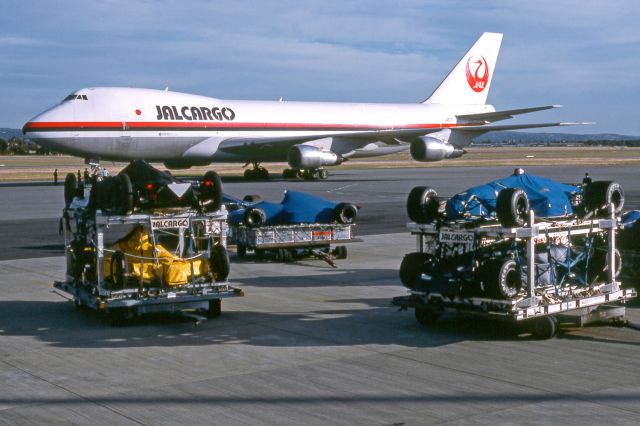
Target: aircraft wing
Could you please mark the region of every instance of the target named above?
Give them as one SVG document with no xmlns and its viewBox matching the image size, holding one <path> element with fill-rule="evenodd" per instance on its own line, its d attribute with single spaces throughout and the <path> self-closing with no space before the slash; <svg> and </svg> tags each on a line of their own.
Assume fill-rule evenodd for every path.
<svg viewBox="0 0 640 426">
<path fill-rule="evenodd" d="M 461 131 L 467 131 L 476 132 L 480 134 L 491 131 L 513 130 L 534 128 L 551 127 L 557 127 L 579 125 L 584 125 L 595 124 L 591 122 L 556 122 L 554 123 L 538 123 L 524 124 L 502 125 L 498 125 L 494 126 L 490 125 L 470 126 L 465 126 L 458 129 Z"/>
<path fill-rule="evenodd" d="M 524 114 L 539 111 L 562 107 L 559 105 L 550 105 L 548 106 L 544 106 L 527 108 L 498 111 L 486 113 L 478 113 L 457 115 L 456 118 L 463 120 L 493 122 L 512 118 L 516 115 Z"/>
<path fill-rule="evenodd" d="M 393 129 L 371 130 L 348 132 L 332 132 L 303 136 L 244 137 L 237 137 L 220 140 L 215 138 L 204 141 L 189 149 L 189 155 L 214 151 L 213 146 L 219 150 L 230 154 L 241 155 L 263 161 L 275 161 L 279 158 L 285 158 L 289 149 L 294 145 L 331 138 L 339 143 L 331 144 L 332 151 L 340 155 L 344 154 L 351 155 L 354 151 L 376 142 L 382 142 L 389 146 L 397 145 L 397 150 L 403 150 L 410 146 L 405 143 L 415 138 L 444 130 L 441 128 L 397 128 Z M 592 123 L 556 122 L 551 123 L 516 124 L 510 125 L 463 125 L 450 129 L 454 132 L 468 136 L 469 141 L 473 138 L 489 131 L 510 130 L 588 124 Z M 366 154 L 368 150 L 361 153 Z"/>
<path fill-rule="evenodd" d="M 252 137 L 236 137 L 223 140 L 219 145 L 219 150 L 234 154 L 243 155 L 252 155 L 256 152 L 256 148 L 260 148 L 263 152 L 267 150 L 274 152 L 286 152 L 291 146 L 308 142 L 329 138 L 339 139 L 348 142 L 344 144 L 346 152 L 363 147 L 371 143 L 378 142 L 383 142 L 389 145 L 402 145 L 397 139 L 403 139 L 416 137 L 443 130 L 439 128 L 428 129 L 422 128 L 420 129 L 390 129 L 318 134 L 306 136 L 285 136 L 250 138 Z M 335 152 L 342 155 L 345 152 Z"/>
</svg>

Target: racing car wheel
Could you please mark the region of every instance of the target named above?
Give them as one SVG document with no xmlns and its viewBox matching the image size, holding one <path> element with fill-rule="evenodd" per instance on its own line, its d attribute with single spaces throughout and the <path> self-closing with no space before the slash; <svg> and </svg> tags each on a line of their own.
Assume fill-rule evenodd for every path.
<svg viewBox="0 0 640 426">
<path fill-rule="evenodd" d="M 435 257 L 429 253 L 419 252 L 413 252 L 405 255 L 401 263 L 399 273 L 401 281 L 406 288 L 413 290 L 416 288 L 418 278 L 422 273 L 429 272 L 434 267 Z"/>
<path fill-rule="evenodd" d="M 521 272 L 514 259 L 503 260 L 505 259 L 493 259 L 486 262 L 482 267 L 480 272 L 483 285 L 485 290 L 491 297 L 495 297 L 499 299 L 510 299 L 516 296 L 522 288 L 523 285 Z"/>
<path fill-rule="evenodd" d="M 220 209 L 222 202 L 222 183 L 218 174 L 213 171 L 207 171 L 204 176 L 200 191 L 201 193 L 201 202 L 207 202 L 206 207 L 208 211 L 216 211 Z"/>
<path fill-rule="evenodd" d="M 358 210 L 356 206 L 352 204 L 346 203 L 338 203 L 334 209 L 334 218 L 338 223 L 345 224 L 350 224 L 354 222 L 357 215 Z"/>
<path fill-rule="evenodd" d="M 265 224 L 266 218 L 265 212 L 261 208 L 252 207 L 245 210 L 244 218 L 244 222 L 247 227 L 252 228 L 256 228 Z"/>
<path fill-rule="evenodd" d="M 505 227 L 520 227 L 526 224 L 529 207 L 529 201 L 526 192 L 519 188 L 505 188 L 499 192 L 496 202 L 496 211 L 497 217 L 501 225 Z"/>
<path fill-rule="evenodd" d="M 615 214 L 619 215 L 622 211 L 624 204 L 624 192 L 621 185 L 619 183 L 612 181 L 596 181 L 585 186 L 584 193 L 584 205 L 587 212 L 591 212 L 600 211 L 604 217 L 607 213 L 607 206 L 613 202 Z"/>
<path fill-rule="evenodd" d="M 226 249 L 223 245 L 217 244 L 212 247 L 209 260 L 210 268 L 213 275 L 214 281 L 218 282 L 225 281 L 229 275 L 230 269 L 230 263 L 228 253 Z"/>
<path fill-rule="evenodd" d="M 433 189 L 429 187 L 414 187 L 410 192 L 407 199 L 407 213 L 410 219 L 416 223 L 423 224 L 433 222 L 438 216 L 439 202 L 437 192 Z"/>
</svg>

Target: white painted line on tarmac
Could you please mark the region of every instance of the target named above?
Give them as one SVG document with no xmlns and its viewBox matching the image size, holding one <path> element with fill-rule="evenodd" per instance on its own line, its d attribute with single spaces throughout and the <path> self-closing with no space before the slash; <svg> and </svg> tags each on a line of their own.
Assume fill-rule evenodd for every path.
<svg viewBox="0 0 640 426">
<path fill-rule="evenodd" d="M 332 192 L 339 191 L 346 188 L 352 187 L 358 185 L 356 184 L 352 184 L 341 187 L 325 191 L 328 192 Z"/>
</svg>

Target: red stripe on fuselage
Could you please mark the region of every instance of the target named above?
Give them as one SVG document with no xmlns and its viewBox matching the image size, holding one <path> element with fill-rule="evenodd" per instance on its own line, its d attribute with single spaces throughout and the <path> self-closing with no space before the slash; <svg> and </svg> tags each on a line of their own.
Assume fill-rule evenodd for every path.
<svg viewBox="0 0 640 426">
<path fill-rule="evenodd" d="M 228 122 L 181 122 L 174 121 L 170 122 L 29 122 L 24 127 L 25 131 L 49 130 L 54 131 L 106 130 L 120 131 L 125 130 L 144 130 L 173 129 L 179 128 L 193 130 L 227 129 L 280 130 L 325 130 L 329 129 L 342 130 L 383 130 L 447 128 L 460 127 L 456 124 L 414 124 L 392 125 L 309 123 L 250 123 Z"/>
</svg>

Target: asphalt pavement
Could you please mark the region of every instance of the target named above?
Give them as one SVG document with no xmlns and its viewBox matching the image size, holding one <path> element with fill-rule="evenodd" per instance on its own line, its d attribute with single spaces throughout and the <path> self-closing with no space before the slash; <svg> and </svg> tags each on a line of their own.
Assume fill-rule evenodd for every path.
<svg viewBox="0 0 640 426">
<path fill-rule="evenodd" d="M 356 231 L 365 241 L 348 245 L 349 256 L 334 269 L 321 260 L 308 259 L 284 264 L 232 257 L 230 281 L 245 290 L 245 297 L 224 300 L 222 316 L 197 326 L 187 319 L 154 316 L 123 327 L 111 327 L 93 311 L 76 309 L 72 303 L 53 291 L 52 282 L 63 278 L 65 266 L 57 224 L 62 198 L 62 188 L 39 184 L 0 186 L 0 233 L 3 247 L 0 273 L 0 424 L 222 424 L 226 425 L 291 424 L 399 425 L 404 424 L 636 424 L 640 423 L 640 330 L 604 324 L 580 328 L 564 324 L 557 338 L 539 341 L 518 329 L 487 320 L 446 315 L 428 329 L 417 324 L 412 311 L 399 311 L 389 305 L 392 298 L 406 293 L 397 276 L 402 255 L 415 249 L 415 240 L 406 231 L 404 205 L 407 193 L 416 185 L 430 185 L 444 196 L 512 172 L 506 168 L 335 171 L 327 182 L 277 181 L 248 183 L 232 179 L 224 181 L 225 190 L 233 195 L 258 194 L 277 201 L 285 188 L 303 190 L 337 201 L 349 201 L 363 206 Z M 568 182 L 580 181 L 586 170 L 597 180 L 618 180 L 625 188 L 628 208 L 638 208 L 638 173 L 632 168 L 547 167 L 528 171 Z M 627 308 L 628 319 L 640 324 L 640 304 L 633 302 Z"/>
</svg>

